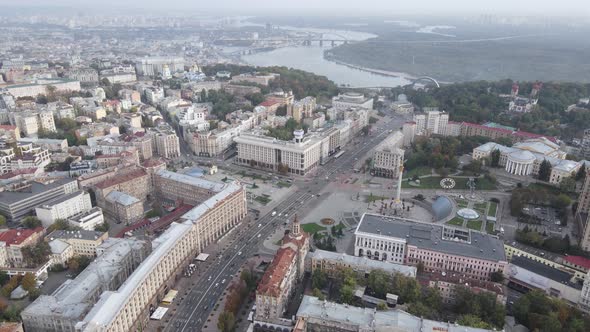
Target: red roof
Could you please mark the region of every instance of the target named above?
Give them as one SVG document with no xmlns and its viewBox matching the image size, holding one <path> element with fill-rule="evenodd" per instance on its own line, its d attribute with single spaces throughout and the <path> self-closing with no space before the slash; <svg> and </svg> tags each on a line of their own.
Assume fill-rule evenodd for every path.
<svg viewBox="0 0 590 332">
<path fill-rule="evenodd" d="M 486 126 L 478 124 L 466 122 L 462 122 L 462 124 L 471 127 L 478 128 L 486 130 L 490 130 L 498 132 L 501 132 L 515 136 L 520 137 L 531 139 L 535 138 L 539 138 L 543 137 L 555 143 L 557 140 L 555 137 L 531 133 L 529 132 L 517 130 L 518 131 L 513 131 L 508 129 L 491 127 Z"/>
<path fill-rule="evenodd" d="M 130 181 L 143 176 L 145 176 L 148 174 L 142 169 L 138 169 L 131 172 L 121 176 L 117 176 L 98 183 L 95 186 L 100 189 L 104 189 L 112 186 Z"/>
<path fill-rule="evenodd" d="M 281 104 L 279 102 L 271 100 L 266 100 L 259 105 L 260 106 L 269 107 L 277 104 Z"/>
<path fill-rule="evenodd" d="M 27 168 L 25 169 L 19 169 L 0 175 L 0 179 L 9 179 L 13 177 L 19 176 L 20 175 L 33 174 L 38 170 L 35 168 Z"/>
<path fill-rule="evenodd" d="M 14 245 L 19 245 L 27 239 L 32 235 L 36 233 L 41 233 L 45 229 L 42 227 L 38 227 L 34 229 L 11 229 L 7 231 L 0 233 L 0 241 L 5 242 L 7 246 Z"/>
<path fill-rule="evenodd" d="M 257 288 L 257 293 L 270 296 L 277 297 L 280 295 L 281 291 L 280 287 L 281 283 L 284 279 L 289 268 L 295 262 L 296 252 L 289 247 L 285 247 L 278 250 L 272 262 L 269 267 L 265 272 Z"/>
<path fill-rule="evenodd" d="M 15 130 L 17 127 L 16 126 L 6 125 L 0 125 L 0 129 L 7 130 Z"/>
<path fill-rule="evenodd" d="M 590 259 L 580 256 L 565 256 L 564 260 L 570 263 L 575 265 L 580 266 L 586 269 L 590 269 Z"/>
</svg>

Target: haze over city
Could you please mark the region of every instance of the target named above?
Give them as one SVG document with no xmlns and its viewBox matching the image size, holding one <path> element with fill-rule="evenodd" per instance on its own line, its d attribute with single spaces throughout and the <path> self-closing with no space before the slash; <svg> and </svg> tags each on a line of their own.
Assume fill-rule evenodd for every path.
<svg viewBox="0 0 590 332">
<path fill-rule="evenodd" d="M 488 332 L 497 331 L 590 332 L 590 7 L 583 1 L 437 1 L 433 0 L 301 1 L 154 1 L 0 0 L 0 331 L 19 332 L 304 332 L 331 331 Z"/>
</svg>

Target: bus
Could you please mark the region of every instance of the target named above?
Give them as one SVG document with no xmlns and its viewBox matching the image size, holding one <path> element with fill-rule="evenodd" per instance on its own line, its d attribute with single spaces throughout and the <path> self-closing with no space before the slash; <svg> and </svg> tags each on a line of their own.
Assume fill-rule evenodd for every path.
<svg viewBox="0 0 590 332">
<path fill-rule="evenodd" d="M 343 149 L 342 151 L 341 151 L 334 155 L 334 159 L 337 159 L 342 156 L 345 152 Z"/>
</svg>

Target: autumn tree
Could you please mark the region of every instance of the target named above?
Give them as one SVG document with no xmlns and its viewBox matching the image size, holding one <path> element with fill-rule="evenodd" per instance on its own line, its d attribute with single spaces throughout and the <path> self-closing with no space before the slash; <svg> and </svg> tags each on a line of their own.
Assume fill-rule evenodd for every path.
<svg viewBox="0 0 590 332">
<path fill-rule="evenodd" d="M 36 288 L 36 279 L 34 275 L 32 273 L 28 272 L 23 276 L 23 277 L 21 281 L 21 285 L 23 289 L 29 292 L 34 289 Z"/>
</svg>

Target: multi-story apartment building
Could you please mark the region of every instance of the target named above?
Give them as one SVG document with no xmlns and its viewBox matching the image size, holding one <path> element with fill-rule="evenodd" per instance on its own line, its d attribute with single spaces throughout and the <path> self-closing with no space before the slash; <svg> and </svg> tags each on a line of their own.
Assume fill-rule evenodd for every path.
<svg viewBox="0 0 590 332">
<path fill-rule="evenodd" d="M 194 208 L 182 217 L 182 222 L 173 224 L 159 237 L 153 243 L 154 250 L 117 290 L 104 293 L 99 301 L 88 313 L 83 321 L 79 322 L 78 327 L 81 331 L 94 332 L 102 331 L 123 332 L 138 329 L 145 329 L 148 320 L 150 307 L 156 306 L 165 293 L 174 282 L 176 277 L 181 275 L 183 268 L 206 246 L 217 239 L 237 225 L 247 213 L 245 190 L 238 182 L 228 183 L 223 191 L 216 194 L 202 204 Z"/>
<path fill-rule="evenodd" d="M 54 223 L 58 219 L 66 219 L 80 213 L 86 212 L 92 208 L 90 196 L 87 192 L 80 190 L 57 198 L 47 202 L 35 208 L 36 215 L 41 221 L 44 227 L 48 227 Z"/>
<path fill-rule="evenodd" d="M 38 227 L 34 229 L 11 229 L 0 232 L 0 266 L 5 267 L 24 267 L 25 261 L 22 253 L 22 249 L 29 246 L 34 245 L 41 240 L 45 232 L 44 227 Z"/>
<path fill-rule="evenodd" d="M 355 231 L 355 255 L 401 264 L 414 265 L 423 264 L 425 272 L 461 273 L 470 278 L 478 280 L 489 280 L 492 272 L 500 271 L 505 272 L 508 264 L 502 242 L 497 237 L 479 232 L 434 224 L 417 222 L 400 218 L 369 214 L 364 214 Z"/>
<path fill-rule="evenodd" d="M 322 140 L 314 136 L 305 138 L 302 130 L 296 130 L 294 133 L 295 137 L 293 141 L 280 141 L 274 138 L 262 135 L 248 134 L 243 134 L 233 139 L 237 144 L 238 154 L 236 158 L 237 163 L 272 171 L 294 174 L 303 176 L 314 171 L 321 162 L 321 146 Z"/>
<path fill-rule="evenodd" d="M 106 195 L 104 199 L 104 208 L 106 212 L 115 218 L 116 222 L 121 223 L 130 224 L 142 218 L 144 214 L 144 209 L 143 202 L 135 197 L 119 191 L 113 190 Z"/>
<path fill-rule="evenodd" d="M 441 135 L 447 135 L 447 127 L 449 118 L 448 113 L 437 111 L 439 110 L 431 110 L 424 113 L 414 115 L 414 121 L 416 124 L 416 134 L 419 135 L 426 135 L 426 136 L 434 134 Z"/>
<path fill-rule="evenodd" d="M 590 313 L 590 271 L 589 271 L 583 283 L 583 285 L 580 296 L 579 305 L 580 309 L 586 312 L 586 313 Z"/>
<path fill-rule="evenodd" d="M 77 181 L 74 179 L 67 178 L 63 179 L 54 179 L 27 181 L 21 181 L 3 186 L 0 192 L 0 213 L 6 217 L 8 221 L 15 222 L 34 211 L 35 207 L 43 204 L 55 198 L 72 193 L 78 189 Z"/>
<path fill-rule="evenodd" d="M 108 232 L 103 232 L 91 230 L 77 230 L 73 231 L 61 230 L 56 230 L 47 235 L 46 240 L 51 241 L 57 239 L 63 240 L 72 246 L 74 250 L 74 255 L 78 255 L 90 257 L 95 257 L 99 255 L 98 249 L 101 244 L 107 239 L 109 238 Z"/>
<path fill-rule="evenodd" d="M 105 244 L 103 252 L 85 269 L 74 279 L 64 285 L 51 295 L 41 295 L 21 313 L 24 325 L 27 331 L 80 331 L 77 325 L 100 299 L 102 294 L 111 291 L 115 291 L 132 273 L 148 255 L 151 249 L 150 242 L 133 239 L 110 239 Z"/>
<path fill-rule="evenodd" d="M 429 287 L 438 289 L 444 304 L 452 304 L 455 302 L 457 290 L 460 287 L 465 287 L 469 289 L 474 293 L 488 293 L 493 295 L 500 304 L 506 304 L 506 291 L 505 286 L 499 283 L 488 281 L 477 280 L 466 278 L 461 273 L 453 273 L 449 274 L 445 273 L 432 273 L 421 276 L 421 279 L 428 282 Z"/>
<path fill-rule="evenodd" d="M 453 323 L 428 320 L 418 316 L 414 316 L 402 310 L 394 309 L 380 311 L 370 308 L 364 308 L 324 301 L 314 297 L 304 295 L 296 316 L 297 318 L 293 332 L 319 331 L 342 332 L 354 331 L 373 332 L 387 331 L 422 332 L 428 331 L 435 332 L 492 332 L 492 330 L 463 326 Z"/>
<path fill-rule="evenodd" d="M 264 75 L 257 73 L 246 73 L 234 76 L 233 76 L 231 80 L 232 83 L 241 83 L 245 82 L 249 83 L 253 83 L 261 85 L 268 86 L 271 81 L 277 79 L 281 75 L 272 73 Z"/>
<path fill-rule="evenodd" d="M 52 111 L 23 111 L 21 112 L 14 112 L 10 114 L 11 118 L 11 122 L 18 127 L 21 132 L 28 136 L 35 135 L 41 130 L 49 132 L 55 132 L 56 128 Z"/>
<path fill-rule="evenodd" d="M 410 147 L 413 143 L 415 140 L 416 133 L 417 129 L 417 124 L 414 120 L 409 122 L 405 122 L 402 127 L 402 131 L 404 139 L 403 143 L 403 147 Z"/>
<path fill-rule="evenodd" d="M 376 176 L 390 178 L 398 178 L 400 170 L 403 165 L 405 151 L 401 147 L 403 143 L 404 136 L 399 130 L 390 135 L 375 147 L 372 162 L 372 173 Z"/>
<path fill-rule="evenodd" d="M 201 203 L 210 197 L 215 193 L 221 192 L 224 188 L 223 183 L 213 182 L 208 180 L 165 170 L 158 170 L 154 177 L 156 195 L 163 200 L 169 200 L 173 202 L 177 202 L 181 201 L 186 204 L 197 205 Z"/>
<path fill-rule="evenodd" d="M 287 115 L 292 117 L 298 122 L 302 122 L 303 118 L 307 118 L 311 117 L 317 106 L 316 98 L 309 96 L 295 102 L 291 105 L 289 105 L 287 111 Z"/>
<path fill-rule="evenodd" d="M 38 79 L 36 82 L 27 84 L 19 84 L 6 86 L 5 88 L 14 98 L 25 97 L 31 97 L 36 98 L 39 94 L 46 95 L 49 86 L 54 87 L 56 92 L 73 91 L 80 91 L 80 82 L 71 80 L 61 79 Z"/>
<path fill-rule="evenodd" d="M 4 142 L 10 143 L 14 143 L 20 139 L 21 138 L 19 126 L 7 125 L 0 125 L 0 139 L 2 139 L 6 141 Z"/>
<path fill-rule="evenodd" d="M 281 317 L 284 315 L 288 301 L 296 285 L 303 277 L 305 266 L 305 260 L 309 250 L 309 236 L 302 230 L 296 215 L 291 226 L 291 231 L 283 237 L 281 247 L 277 252 L 270 265 L 267 269 L 258 285 L 256 292 L 256 304 L 257 308 L 254 320 L 257 322 L 281 323 L 286 321 Z"/>
<path fill-rule="evenodd" d="M 142 169 L 135 169 L 131 171 L 123 173 L 119 173 L 112 177 L 98 183 L 93 186 L 95 191 L 96 197 L 97 205 L 106 210 L 105 198 L 111 191 L 118 191 L 134 197 L 140 200 L 144 200 L 150 193 L 149 189 L 151 181 L 150 176 Z"/>
<path fill-rule="evenodd" d="M 98 73 L 95 69 L 89 68 L 82 68 L 78 69 L 73 69 L 66 72 L 65 75 L 68 79 L 72 79 L 81 83 L 98 83 L 99 79 Z"/>
<path fill-rule="evenodd" d="M 159 156 L 167 159 L 171 159 L 176 158 L 180 156 L 180 150 L 179 139 L 175 131 L 171 127 L 167 126 L 161 126 L 154 129 L 151 129 L 148 134 L 152 136 L 153 149 Z"/>
<path fill-rule="evenodd" d="M 393 274 L 400 273 L 406 276 L 416 278 L 417 267 L 399 264 L 362 257 L 327 251 L 316 249 L 315 251 L 308 253 L 309 266 L 306 270 L 313 272 L 317 270 L 324 271 L 328 276 L 335 277 L 343 268 L 351 268 L 358 276 L 363 278 L 374 270 L 381 270 Z"/>
<path fill-rule="evenodd" d="M 365 97 L 362 93 L 351 92 L 347 92 L 332 98 L 332 107 L 337 110 L 345 110 L 351 108 L 361 108 L 371 110 L 373 109 L 373 99 Z"/>
</svg>

